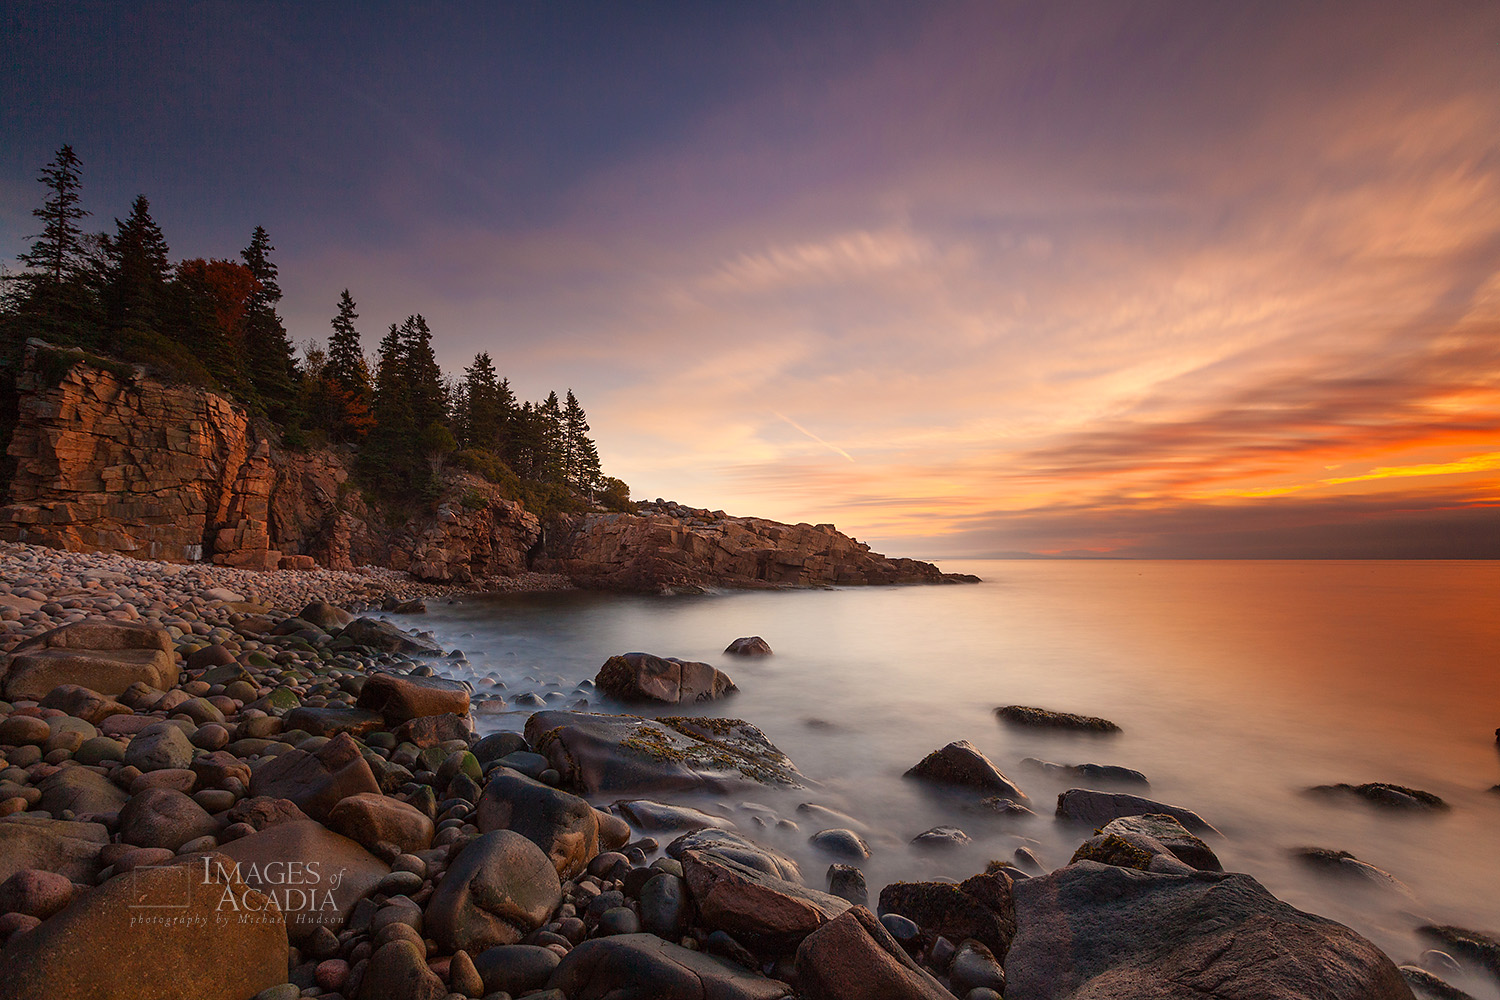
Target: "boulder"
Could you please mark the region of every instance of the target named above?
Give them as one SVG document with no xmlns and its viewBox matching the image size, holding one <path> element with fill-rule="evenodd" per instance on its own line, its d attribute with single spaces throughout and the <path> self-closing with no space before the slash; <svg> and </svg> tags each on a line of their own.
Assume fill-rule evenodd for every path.
<svg viewBox="0 0 1500 1000">
<path fill-rule="evenodd" d="M 356 904 L 371 893 L 391 868 L 352 840 L 328 830 L 314 820 L 287 821 L 229 842 L 216 850 L 234 864 L 229 866 L 247 885 L 272 897 L 285 917 L 287 934 L 295 941 L 306 939 L 323 927 L 338 932 Z"/>
<path fill-rule="evenodd" d="M 77 883 L 92 884 L 103 866 L 98 855 L 110 839 L 108 829 L 100 823 L 68 821 L 31 816 L 22 813 L 0 819 L 0 881 L 24 870 L 38 870 L 60 874 Z"/>
<path fill-rule="evenodd" d="M 548 989 L 559 990 L 571 1000 L 775 1000 L 793 996 L 787 984 L 757 974 L 729 961 L 667 942 L 649 933 L 632 933 L 588 940 L 569 951 L 547 982 Z"/>
<path fill-rule="evenodd" d="M 1308 790 L 1310 794 L 1334 798 L 1341 797 L 1356 798 L 1375 805 L 1393 809 L 1416 810 L 1446 810 L 1450 806 L 1439 796 L 1419 789 L 1382 782 L 1375 782 L 1356 785 L 1345 783 L 1315 786 Z"/>
<path fill-rule="evenodd" d="M 316 601 L 307 605 L 299 614 L 299 618 L 327 631 L 333 632 L 343 628 L 353 621 L 354 616 L 348 611 L 323 601 Z"/>
<path fill-rule="evenodd" d="M 326 819 L 334 805 L 348 796 L 365 792 L 380 793 L 380 787 L 357 742 L 347 734 L 340 734 L 312 753 L 296 749 L 285 752 L 258 766 L 252 776 L 250 791 L 252 795 L 288 799 L 309 816 L 320 821 Z"/>
<path fill-rule="evenodd" d="M 267 898 L 215 869 L 207 874 L 198 863 L 158 867 L 141 867 L 80 895 L 71 905 L 27 934 L 13 936 L 0 954 L 0 966 L 8 970 L 0 985 L 0 998 L 7 1000 L 86 1000 L 127 994 L 159 1000 L 244 1000 L 286 980 L 289 948 L 283 919 Z M 225 912 L 234 904 L 246 919 L 231 919 Z"/>
<path fill-rule="evenodd" d="M 936 784 L 977 789 L 1016 801 L 1027 801 L 1028 797 L 1018 787 L 999 771 L 989 759 L 968 741 L 956 741 L 932 752 L 906 772 L 905 776 Z"/>
<path fill-rule="evenodd" d="M 127 803 L 128 795 L 96 771 L 83 767 L 67 767 L 39 781 L 37 788 L 42 792 L 38 807 L 57 817 L 67 810 L 79 817 L 117 812 Z"/>
<path fill-rule="evenodd" d="M 736 638 L 725 648 L 724 653 L 743 656 L 763 656 L 772 655 L 773 651 L 767 642 L 759 636 Z"/>
<path fill-rule="evenodd" d="M 472 956 L 497 945 L 514 944 L 548 920 L 561 900 L 561 885 L 551 859 L 529 839 L 511 830 L 496 830 L 471 840 L 450 864 L 443 879 L 427 903 L 423 928 L 448 951 L 465 950 Z"/>
<path fill-rule="evenodd" d="M 548 855 L 561 879 L 570 879 L 582 874 L 591 859 L 599 853 L 597 813 L 586 800 L 534 780 L 510 768 L 501 766 L 493 769 L 477 806 L 475 822 L 481 832 L 512 830 L 532 841 Z"/>
<path fill-rule="evenodd" d="M 386 723 L 381 714 L 356 707 L 332 706 L 317 707 L 300 706 L 289 711 L 283 717 L 286 729 L 301 729 L 312 735 L 330 737 L 343 733 L 359 737 L 383 728 Z"/>
<path fill-rule="evenodd" d="M 1310 847 L 1297 849 L 1292 852 L 1294 857 L 1312 870 L 1337 878 L 1376 887 L 1391 889 L 1410 896 L 1411 890 L 1398 879 L 1376 866 L 1360 860 L 1349 851 Z"/>
<path fill-rule="evenodd" d="M 1247 1000 L 1294 1000 L 1313 996 L 1325 1000 L 1411 1000 L 1412 993 L 1391 961 L 1364 938 L 1336 922 L 1304 913 L 1276 899 L 1248 875 L 1205 872 L 1182 875 L 1154 874 L 1084 861 L 1014 885 L 1018 931 L 1005 962 L 1009 1000 L 1155 1000 L 1183 997 Z"/>
<path fill-rule="evenodd" d="M 809 934 L 796 950 L 795 967 L 800 991 L 809 1000 L 865 1000 L 876 997 L 886 1000 L 951 1000 L 952 995 L 911 959 L 875 916 L 862 906 L 856 906 Z"/>
<path fill-rule="evenodd" d="M 245 823 L 257 830 L 261 830 L 279 823 L 308 819 L 309 817 L 289 799 L 266 796 L 254 796 L 240 799 L 227 813 L 226 818 L 230 824 Z"/>
<path fill-rule="evenodd" d="M 474 957 L 473 963 L 482 981 L 485 994 L 505 992 L 515 996 L 522 996 L 544 988 L 560 960 L 559 953 L 545 947 L 530 945 L 509 945 L 490 948 Z"/>
<path fill-rule="evenodd" d="M 394 845 L 408 855 L 430 848 L 434 832 L 434 822 L 422 811 L 403 801 L 383 794 L 363 792 L 343 798 L 330 810 L 326 824 L 328 828 L 357 842 L 372 852 L 382 843 Z"/>
<path fill-rule="evenodd" d="M 776 878 L 799 883 L 803 881 L 799 867 L 793 860 L 779 853 L 749 840 L 735 832 L 716 829 L 706 829 L 686 834 L 669 843 L 665 850 L 668 856 L 680 861 L 689 850 L 709 851 Z"/>
<path fill-rule="evenodd" d="M 409 742 L 422 749 L 455 739 L 467 739 L 472 731 L 467 717 L 448 712 L 442 714 L 421 716 L 402 723 L 394 732 L 399 742 Z"/>
<path fill-rule="evenodd" d="M 110 697 L 78 684 L 63 684 L 51 690 L 41 702 L 41 707 L 56 709 L 96 726 L 111 715 L 131 714 L 131 709 Z"/>
<path fill-rule="evenodd" d="M 1185 828 L 1174 816 L 1162 814 L 1149 814 L 1123 817 L 1111 821 L 1099 831 L 1104 834 L 1135 834 L 1151 838 L 1184 863 L 1197 870 L 1223 871 L 1222 864 L 1208 844 Z"/>
<path fill-rule="evenodd" d="M 958 884 L 943 882 L 899 882 L 886 885 L 879 894 L 878 912 L 882 915 L 895 913 L 908 918 L 933 937 L 942 936 L 957 943 L 972 938 L 984 945 L 1003 962 L 1016 932 L 1017 919 L 1012 896 L 1012 882 L 1004 873 L 978 874 Z"/>
<path fill-rule="evenodd" d="M 122 842 L 142 847 L 161 848 L 175 851 L 187 842 L 214 834 L 219 827 L 213 817 L 191 798 L 180 791 L 167 788 L 149 788 L 133 796 L 119 812 L 119 831 Z"/>
<path fill-rule="evenodd" d="M 150 726 L 134 736 L 124 752 L 123 760 L 125 764 L 146 772 L 162 769 L 187 769 L 192 761 L 194 749 L 182 727 L 172 722 L 160 722 Z"/>
<path fill-rule="evenodd" d="M 1109 783 L 1137 785 L 1149 788 L 1149 781 L 1142 772 L 1121 766 L 1094 763 L 1062 764 L 1031 757 L 1021 759 L 1021 765 L 1067 780 L 1079 780 L 1092 783 Z"/>
<path fill-rule="evenodd" d="M 1130 794 L 1081 789 L 1068 789 L 1058 796 L 1056 814 L 1058 818 L 1098 829 L 1116 819 L 1133 816 L 1164 814 L 1175 819 L 1184 827 L 1192 832 L 1218 834 L 1216 829 L 1191 810 Z"/>
<path fill-rule="evenodd" d="M 1429 925 L 1418 927 L 1418 933 L 1440 943 L 1445 950 L 1475 963 L 1488 970 L 1495 978 L 1500 978 L 1500 937 L 1451 925 Z"/>
<path fill-rule="evenodd" d="M 789 942 L 798 940 L 849 909 L 848 901 L 748 866 L 712 849 L 684 851 L 679 858 L 701 925 L 733 934 L 752 934 Z"/>
<path fill-rule="evenodd" d="M 354 1000 L 441 1000 L 449 993 L 443 982 L 429 967 L 422 946 L 409 940 L 400 939 L 386 942 L 373 953 L 354 993 Z"/>
<path fill-rule="evenodd" d="M 468 687 L 461 682 L 438 678 L 389 673 L 370 674 L 360 691 L 357 703 L 359 708 L 379 713 L 389 725 L 396 726 L 414 718 L 451 713 L 460 716 L 469 715 L 470 695 Z"/>
<path fill-rule="evenodd" d="M 557 768 L 564 784 L 585 794 L 677 791 L 722 793 L 756 786 L 803 787 L 805 780 L 792 762 L 754 726 L 736 719 L 666 717 L 652 720 L 630 715 L 606 715 L 544 710 L 530 716 L 524 729 L 528 742 Z"/>
<path fill-rule="evenodd" d="M 339 632 L 339 638 L 353 644 L 365 646 L 381 652 L 398 653 L 413 656 L 432 656 L 441 655 L 443 651 L 436 643 L 422 636 L 401 629 L 389 622 L 363 617 L 350 622 Z"/>
<path fill-rule="evenodd" d="M 614 805 L 615 810 L 637 829 L 650 832 L 673 831 L 691 831 L 710 828 L 731 829 L 733 825 L 729 820 L 689 807 L 643 799 L 617 801 Z"/>
<path fill-rule="evenodd" d="M 7 700 L 40 700 L 60 685 L 77 684 L 104 695 L 117 696 L 138 681 L 161 691 L 175 686 L 180 676 L 173 639 L 165 629 L 150 626 L 91 620 L 62 626 L 25 641 L 14 648 L 4 679 L 3 691 Z"/>
<path fill-rule="evenodd" d="M 716 700 L 737 689 L 728 676 L 707 663 L 660 657 L 648 653 L 634 652 L 610 657 L 598 671 L 594 683 L 602 693 L 622 701 L 652 701 L 670 704 L 693 703 Z"/>
<path fill-rule="evenodd" d="M 67 876 L 39 869 L 22 869 L 0 881 L 0 913 L 22 913 L 43 920 L 64 909 L 75 896 L 74 884 Z"/>
<path fill-rule="evenodd" d="M 222 789 L 231 788 L 234 781 L 247 788 L 252 781 L 252 770 L 246 762 L 226 751 L 217 750 L 196 756 L 189 766 L 199 789 Z"/>
<path fill-rule="evenodd" d="M 1019 725 L 1060 730 L 1112 734 L 1121 732 L 1120 727 L 1111 721 L 1101 718 L 1054 711 L 1040 708 L 1012 705 L 994 709 L 996 716 L 1003 721 Z"/>
</svg>

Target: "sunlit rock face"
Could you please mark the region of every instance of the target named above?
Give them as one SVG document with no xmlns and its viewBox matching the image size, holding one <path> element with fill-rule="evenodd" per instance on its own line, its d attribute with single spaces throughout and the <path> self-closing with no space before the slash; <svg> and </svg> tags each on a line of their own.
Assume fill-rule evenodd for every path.
<svg viewBox="0 0 1500 1000">
<path fill-rule="evenodd" d="M 788 524 L 661 502 L 643 505 L 638 514 L 580 514 L 549 529 L 544 552 L 532 568 L 569 575 L 578 585 L 602 589 L 688 592 L 709 587 L 759 587 L 962 582 L 971 578 L 942 574 L 934 565 L 914 560 L 887 558 L 829 525 Z"/>
</svg>

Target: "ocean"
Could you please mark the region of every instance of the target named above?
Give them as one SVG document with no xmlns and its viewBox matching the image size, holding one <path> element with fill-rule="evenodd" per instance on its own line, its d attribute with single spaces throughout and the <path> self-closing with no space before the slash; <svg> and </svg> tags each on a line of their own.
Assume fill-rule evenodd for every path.
<svg viewBox="0 0 1500 1000">
<path fill-rule="evenodd" d="M 737 716 L 758 725 L 817 786 L 805 792 L 754 794 L 748 802 L 694 802 L 736 820 L 744 832 L 798 857 L 810 883 L 821 887 L 828 859 L 806 843 L 815 830 L 794 807 L 809 800 L 847 812 L 863 824 L 874 855 L 863 864 L 871 890 L 898 879 L 966 876 L 1027 846 L 1050 868 L 1065 864 L 1088 831 L 1061 825 L 1052 816 L 1059 791 L 1089 783 L 1056 779 L 1022 760 L 1123 765 L 1146 773 L 1150 790 L 1120 788 L 1194 810 L 1224 834 L 1209 841 L 1228 870 L 1248 872 L 1286 902 L 1350 925 L 1405 963 L 1432 945 L 1413 932 L 1428 921 L 1500 933 L 1500 793 L 1489 790 L 1500 781 L 1500 561 L 1027 561 L 944 561 L 942 569 L 982 576 L 977 585 L 718 593 L 668 597 L 573 592 L 476 597 L 395 619 L 465 653 L 469 665 L 441 664 L 444 671 L 506 696 L 540 693 L 564 708 L 610 655 L 636 650 L 714 663 L 736 680 L 738 693 L 685 714 Z M 961 738 L 970 741 L 1028 793 L 1037 818 L 1014 821 L 977 816 L 901 775 L 928 752 Z M 1309 785 L 1376 781 L 1416 787 L 1442 796 L 1450 810 L 1413 814 L 1306 794 Z M 1106 717 L 1124 729 L 1116 736 L 1085 736 L 1014 727 L 996 720 L 993 709 L 1010 703 Z M 1347 851 L 1400 880 L 1396 887 L 1323 875 L 1292 855 L 1305 846 Z M 973 841 L 941 853 L 910 846 L 912 836 L 937 825 L 960 826 Z M 731 639 L 764 636 L 776 655 L 744 660 L 721 652 Z M 521 729 L 532 708 L 478 717 L 482 730 Z M 1500 998 L 1493 980 L 1453 979 L 1477 997 Z M 654 713 L 589 696 L 592 711 Z M 796 831 L 763 821 L 772 814 L 801 823 Z"/>
</svg>

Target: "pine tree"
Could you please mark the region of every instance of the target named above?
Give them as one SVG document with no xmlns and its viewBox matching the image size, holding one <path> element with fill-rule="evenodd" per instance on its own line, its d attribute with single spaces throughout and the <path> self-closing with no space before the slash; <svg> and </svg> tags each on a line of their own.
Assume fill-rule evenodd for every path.
<svg viewBox="0 0 1500 1000">
<path fill-rule="evenodd" d="M 250 382 L 269 414 L 279 423 L 288 424 L 294 416 L 292 409 L 297 393 L 298 372 L 291 343 L 275 307 L 282 297 L 277 279 L 279 269 L 269 256 L 274 249 L 264 228 L 256 225 L 250 243 L 240 254 L 258 284 L 247 311 L 244 352 Z"/>
<path fill-rule="evenodd" d="M 600 475 L 600 466 L 596 446 L 588 436 L 590 428 L 584 411 L 572 390 L 566 392 L 566 400 L 562 414 L 562 467 L 565 481 L 585 497 L 592 497 Z"/>
<path fill-rule="evenodd" d="M 501 436 L 506 415 L 502 410 L 500 384 L 492 361 L 487 351 L 475 355 L 473 363 L 467 368 L 461 394 L 463 413 L 461 428 L 465 445 L 499 453 L 501 449 Z"/>
<path fill-rule="evenodd" d="M 400 330 L 400 346 L 403 368 L 414 426 L 424 429 L 431 423 L 444 423 L 447 416 L 442 374 L 431 345 L 431 333 L 424 318 L 418 314 L 409 317 Z"/>
<path fill-rule="evenodd" d="M 561 404 L 554 389 L 535 410 L 540 420 L 540 439 L 541 445 L 537 478 L 547 482 L 556 483 L 564 481 L 564 439 Z"/>
<path fill-rule="evenodd" d="M 349 291 L 345 289 L 341 294 L 336 317 L 331 322 L 333 333 L 329 341 L 327 352 L 327 373 L 344 389 L 360 398 L 367 397 L 371 389 L 368 365 L 362 349 L 361 337 L 352 322 L 359 317 Z"/>
<path fill-rule="evenodd" d="M 29 288 L 24 300 L 28 311 L 58 320 L 73 314 L 91 312 L 91 297 L 87 290 L 88 256 L 83 233 L 77 221 L 91 214 L 81 207 L 80 162 L 70 145 L 65 144 L 57 152 L 53 160 L 43 168 L 38 179 L 50 192 L 41 208 L 33 210 L 33 216 L 42 220 L 42 232 L 35 235 L 30 251 L 20 255 L 19 262 L 35 271 L 23 277 Z"/>
<path fill-rule="evenodd" d="M 131 214 L 123 223 L 116 218 L 117 234 L 104 243 L 109 264 L 105 290 L 107 317 L 114 329 L 134 328 L 158 332 L 162 323 L 170 271 L 169 250 L 161 230 L 152 217 L 148 200 L 143 194 L 133 200 Z"/>
</svg>

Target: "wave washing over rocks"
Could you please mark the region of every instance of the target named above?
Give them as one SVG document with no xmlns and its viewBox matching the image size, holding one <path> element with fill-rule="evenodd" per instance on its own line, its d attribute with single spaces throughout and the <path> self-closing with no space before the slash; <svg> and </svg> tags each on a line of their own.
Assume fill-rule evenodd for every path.
<svg viewBox="0 0 1500 1000">
<path fill-rule="evenodd" d="M 1401 968 L 1351 929 L 1281 903 L 1248 875 L 1223 872 L 1210 843 L 1219 834 L 1193 814 L 1132 795 L 1074 794 L 1058 807 L 1079 822 L 1081 845 L 1070 864 L 1049 873 L 1023 855 L 957 881 L 897 882 L 872 891 L 858 866 L 867 849 L 859 832 L 814 803 L 762 823 L 802 823 L 845 861 L 811 873 L 722 818 L 670 802 L 682 791 L 734 797 L 750 788 L 804 785 L 797 767 L 746 720 L 590 714 L 587 686 L 573 705 L 534 713 L 522 733 L 473 734 L 469 685 L 441 676 L 443 649 L 358 610 L 448 593 L 387 571 L 266 573 L 168 565 L 4 545 L 0 606 L 6 656 L 0 726 L 0 999 L 122 996 L 221 1000 L 512 998 L 543 1000 L 749 1000 L 1169 998 L 1396 998 L 1459 995 L 1431 969 Z M 664 701 L 710 699 L 734 686 L 702 665 L 632 653 L 612 660 L 600 683 Z M 973 788 L 998 808 L 1025 811 L 1025 795 L 973 747 L 955 742 L 913 767 L 913 778 Z M 1500 971 L 1500 941 L 1462 928 L 1430 928 L 1443 960 Z M 937 847 L 960 831 L 929 830 Z"/>
</svg>

